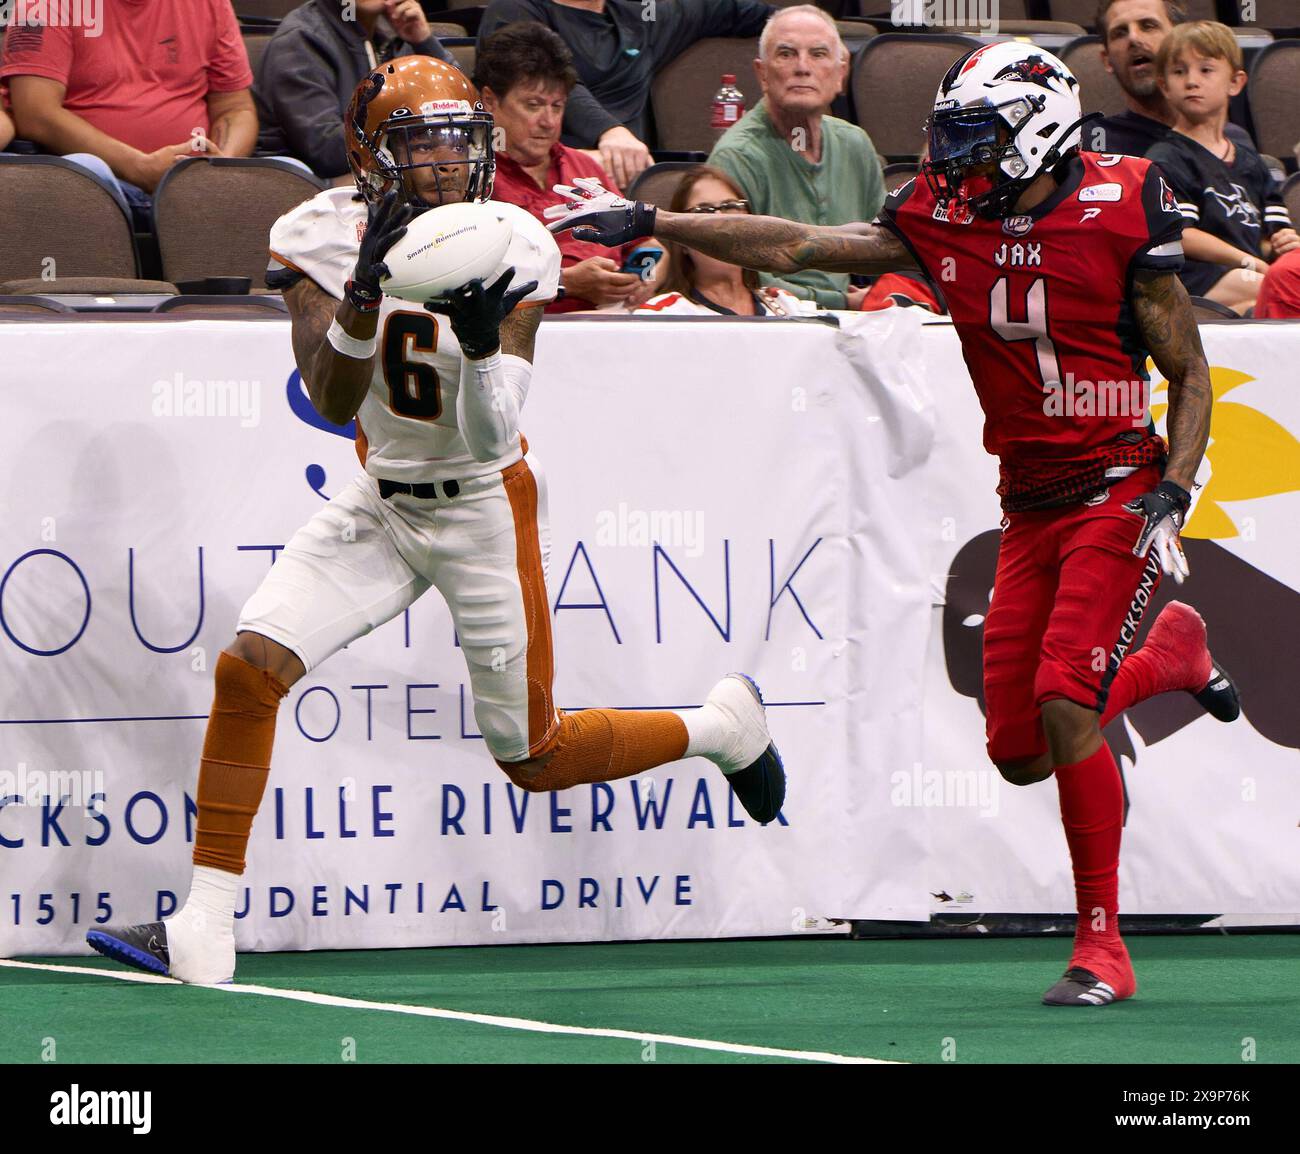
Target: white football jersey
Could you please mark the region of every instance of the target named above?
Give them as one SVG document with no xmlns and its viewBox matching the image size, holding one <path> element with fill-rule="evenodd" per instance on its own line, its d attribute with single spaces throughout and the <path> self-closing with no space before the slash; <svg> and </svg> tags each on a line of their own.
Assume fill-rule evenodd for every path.
<svg viewBox="0 0 1300 1154">
<path fill-rule="evenodd" d="M 461 349 L 446 317 L 429 313 L 419 305 L 386 295 L 381 302 L 377 334 L 378 345 L 370 387 L 357 415 L 359 452 L 370 475 L 408 483 L 475 478 L 497 471 L 519 459 L 522 450 L 517 436 L 505 455 L 486 463 L 474 459 L 457 427 L 456 408 L 462 359 Z M 349 186 L 327 189 L 278 218 L 270 233 L 271 272 L 285 267 L 307 276 L 330 295 L 342 301 L 346 282 L 354 269 L 367 220 L 366 206 Z M 514 233 L 502 262 L 488 283 L 510 266 L 515 269 L 512 285 L 537 280 L 537 286 L 519 306 L 541 307 L 558 294 L 561 257 L 554 238 L 536 218 L 518 206 L 496 201 L 491 203 L 514 222 Z"/>
</svg>

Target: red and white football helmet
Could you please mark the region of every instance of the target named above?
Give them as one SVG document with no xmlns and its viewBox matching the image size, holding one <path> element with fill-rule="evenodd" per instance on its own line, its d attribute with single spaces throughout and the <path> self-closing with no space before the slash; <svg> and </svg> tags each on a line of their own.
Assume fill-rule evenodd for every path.
<svg viewBox="0 0 1300 1154">
<path fill-rule="evenodd" d="M 954 63 L 939 86 L 929 124 L 929 154 L 921 169 L 936 198 L 945 204 L 954 199 L 963 201 L 978 215 L 989 218 L 1007 217 L 1025 186 L 1081 144 L 1082 117 L 1077 79 L 1056 56 L 1032 44 L 1010 41 L 981 46 Z M 989 173 L 972 174 L 971 169 L 993 165 Z"/>
</svg>

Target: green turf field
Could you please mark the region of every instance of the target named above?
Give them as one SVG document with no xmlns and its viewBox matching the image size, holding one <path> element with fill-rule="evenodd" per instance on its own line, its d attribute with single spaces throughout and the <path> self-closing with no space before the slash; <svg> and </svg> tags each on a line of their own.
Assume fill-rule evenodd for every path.
<svg viewBox="0 0 1300 1154">
<path fill-rule="evenodd" d="M 237 980 L 261 993 L 115 980 L 100 974 L 133 972 L 101 958 L 27 958 L 25 962 L 92 969 L 94 973 L 60 973 L 0 964 L 0 1062 L 37 1062 L 53 1037 L 61 1064 L 124 1061 L 123 1041 L 148 1039 L 128 1057 L 139 1062 L 497 1062 L 640 1063 L 791 1061 L 799 1055 L 700 1048 L 707 1042 L 807 1053 L 813 1061 L 840 1056 L 910 1062 L 1051 1062 L 1240 1063 L 1250 1038 L 1258 1063 L 1300 1062 L 1299 935 L 1129 937 L 1140 986 L 1135 1000 L 1099 1009 L 1046 1008 L 1037 999 L 1065 967 L 1068 938 L 863 942 L 834 938 L 263 954 L 241 954 Z M 349 1000 L 344 1004 L 318 1004 L 268 995 L 267 991 L 297 991 Z M 546 1033 L 546 1025 L 624 1032 L 626 1037 Z M 508 1022 L 420 1015 L 420 1007 L 516 1020 Z"/>
</svg>

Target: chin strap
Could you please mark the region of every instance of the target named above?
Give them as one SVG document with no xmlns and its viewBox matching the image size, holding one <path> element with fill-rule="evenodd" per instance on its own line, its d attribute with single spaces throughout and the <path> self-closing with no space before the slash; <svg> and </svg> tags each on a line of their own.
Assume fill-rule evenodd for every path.
<svg viewBox="0 0 1300 1154">
<path fill-rule="evenodd" d="M 1062 133 L 1058 137 L 1043 158 L 1043 166 L 1040 172 L 1052 169 L 1062 160 L 1061 145 L 1077 129 L 1092 121 L 1104 119 L 1104 115 L 1098 111 L 1084 115 L 1073 123 Z"/>
</svg>

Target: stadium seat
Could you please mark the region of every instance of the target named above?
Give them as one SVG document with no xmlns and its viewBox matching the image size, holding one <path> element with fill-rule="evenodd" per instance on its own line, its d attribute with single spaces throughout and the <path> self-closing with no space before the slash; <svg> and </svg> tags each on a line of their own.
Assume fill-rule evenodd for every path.
<svg viewBox="0 0 1300 1154">
<path fill-rule="evenodd" d="M 29 319 L 31 314 L 71 314 L 75 311 L 66 304 L 52 299 L 11 295 L 0 295 L 0 319 L 8 318 Z"/>
<path fill-rule="evenodd" d="M 997 26 L 997 34 L 1008 36 L 1033 38 L 1038 35 L 1057 37 L 1065 36 L 1076 37 L 1086 35 L 1086 28 L 1078 23 L 1056 20 L 1019 20 L 999 19 Z M 964 35 L 981 35 L 984 30 L 977 24 L 954 24 L 945 26 L 945 30 Z"/>
<path fill-rule="evenodd" d="M 0 154 L 0 219 L 5 222 L 4 241 L 0 246 L 0 281 L 57 276 L 135 278 L 139 271 L 129 210 L 116 188 L 62 157 Z"/>
<path fill-rule="evenodd" d="M 674 161 L 658 162 L 644 170 L 633 182 L 628 191 L 629 198 L 646 202 L 661 208 L 667 208 L 684 174 L 697 166 L 694 162 Z"/>
<path fill-rule="evenodd" d="M 175 295 L 178 291 L 175 285 L 169 282 L 129 278 L 101 277 L 59 277 L 54 279 L 28 278 L 8 281 L 0 284 L 0 291 L 13 296 L 106 295 L 164 294 Z"/>
<path fill-rule="evenodd" d="M 444 47 L 451 52 L 462 72 L 468 77 L 472 78 L 476 59 L 476 42 L 470 38 L 458 39 L 449 37 L 442 41 Z"/>
<path fill-rule="evenodd" d="M 1260 51 L 1251 66 L 1247 91 L 1256 144 L 1260 151 L 1286 159 L 1294 157 L 1294 150 L 1300 138 L 1300 117 L 1297 113 L 1297 94 L 1300 90 L 1300 38 L 1276 41 Z"/>
<path fill-rule="evenodd" d="M 912 20 L 919 26 L 928 9 L 942 9 L 942 5 L 936 5 L 933 0 L 858 0 L 858 16 L 886 18 L 898 22 L 898 27 L 905 27 L 907 21 Z M 996 15 L 998 20 L 1025 20 L 1031 18 L 1027 0 L 1000 0 L 995 4 L 984 4 L 984 10 Z M 951 5 L 955 13 L 965 7 L 967 18 L 953 23 L 967 23 L 969 14 L 973 9 L 977 16 L 981 6 L 971 2 L 964 5 Z M 938 26 L 926 25 L 933 28 Z"/>
<path fill-rule="evenodd" d="M 1083 113 L 1099 112 L 1107 116 L 1115 115 L 1124 111 L 1126 107 L 1124 93 L 1114 76 L 1107 71 L 1101 55 L 1102 41 L 1100 36 L 1084 36 L 1073 41 L 1057 54 L 1079 81 L 1081 102 Z M 1089 129 L 1085 126 L 1085 136 Z"/>
<path fill-rule="evenodd" d="M 326 185 L 294 165 L 277 158 L 197 158 L 178 161 L 162 179 L 154 196 L 153 217 L 165 277 L 176 283 L 214 276 L 250 277 L 255 291 L 263 288 L 267 261 L 267 238 L 273 222 L 286 211 L 320 191 Z"/>
<path fill-rule="evenodd" d="M 737 85 L 744 95 L 747 111 L 756 104 L 761 94 L 753 63 L 758 55 L 758 38 L 707 38 L 698 41 L 659 72 L 653 80 L 650 100 L 659 148 L 666 150 L 711 152 L 716 137 L 710 126 L 712 99 L 717 92 L 724 74 L 736 74 Z"/>
<path fill-rule="evenodd" d="M 877 34 L 877 29 L 872 25 L 862 20 L 836 20 L 836 26 L 845 45 L 851 55 L 866 41 Z"/>
<path fill-rule="evenodd" d="M 211 319 L 283 319 L 287 312 L 287 307 L 279 295 L 201 296 L 179 295 L 157 303 L 151 311 L 157 314 L 182 314 Z"/>
<path fill-rule="evenodd" d="M 1277 32 L 1281 31 L 1292 34 L 1300 30 L 1300 4 L 1295 0 L 1254 0 L 1254 12 L 1252 23 L 1256 26 Z"/>
<path fill-rule="evenodd" d="M 1283 186 L 1282 195 L 1292 221 L 1300 223 L 1300 172 L 1291 175 Z"/>
<path fill-rule="evenodd" d="M 1098 0 L 1048 0 L 1048 9 L 1052 20 L 1063 20 L 1078 23 L 1095 32 Z M 1189 20 L 1217 20 L 1215 0 L 1182 0 L 1187 11 Z M 1279 0 L 1283 3 L 1290 3 L 1294 0 Z"/>
<path fill-rule="evenodd" d="M 305 0 L 233 0 L 233 6 L 238 17 L 266 20 L 280 20 L 302 4 Z"/>
<path fill-rule="evenodd" d="M 1241 316 L 1225 305 L 1207 298 L 1193 296 L 1189 298 L 1196 321 L 1240 320 Z"/>
<path fill-rule="evenodd" d="M 463 39 L 468 37 L 468 31 L 465 26 L 457 23 L 430 23 L 431 34 L 440 39 Z"/>
<path fill-rule="evenodd" d="M 878 153 L 887 160 L 916 160 L 925 145 L 925 127 L 940 80 L 954 61 L 980 44 L 969 37 L 946 34 L 885 33 L 866 42 L 856 60 L 849 80 L 858 124 L 868 133 Z"/>
<path fill-rule="evenodd" d="M 919 165 L 914 162 L 896 162 L 885 165 L 883 172 L 884 184 L 887 195 L 919 173 Z"/>
<path fill-rule="evenodd" d="M 249 61 L 250 68 L 255 78 L 257 77 L 260 63 L 273 34 L 269 31 L 241 29 L 241 33 Z"/>
</svg>

